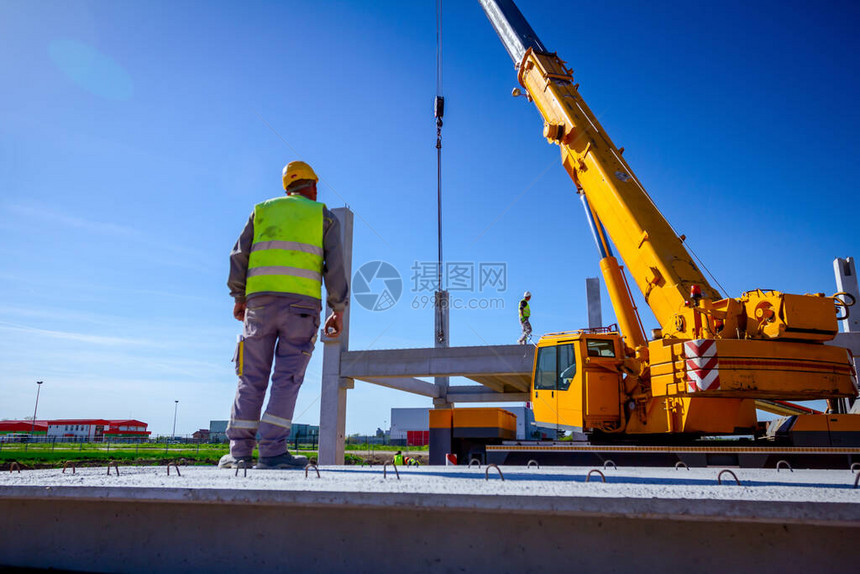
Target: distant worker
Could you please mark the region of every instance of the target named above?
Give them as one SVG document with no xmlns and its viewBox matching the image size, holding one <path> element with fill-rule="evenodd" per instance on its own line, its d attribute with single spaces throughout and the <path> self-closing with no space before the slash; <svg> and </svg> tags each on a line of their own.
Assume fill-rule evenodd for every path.
<svg viewBox="0 0 860 574">
<path fill-rule="evenodd" d="M 402 466 L 404 462 L 404 456 L 403 456 L 401 451 L 398 450 L 395 454 L 393 458 L 393 463 L 396 465 Z"/>
<path fill-rule="evenodd" d="M 532 332 L 532 328 L 529 321 L 530 313 L 529 301 L 531 297 L 531 293 L 527 291 L 523 294 L 523 298 L 519 303 L 519 318 L 522 330 L 522 334 L 518 341 L 518 343 L 522 345 L 526 344 Z"/>
<path fill-rule="evenodd" d="M 219 460 L 220 468 L 235 468 L 241 464 L 252 466 L 252 453 L 259 434 L 259 469 L 304 468 L 308 458 L 290 455 L 287 448 L 297 396 L 315 343 L 320 320 L 323 279 L 327 290 L 327 302 L 333 311 L 324 324 L 326 336 L 337 337 L 343 329 L 343 313 L 348 303 L 348 289 L 338 221 L 325 205 L 316 201 L 318 177 L 308 164 L 294 160 L 283 169 L 282 178 L 286 196 L 273 198 L 256 205 L 230 255 L 229 291 L 234 300 L 233 316 L 243 322 L 243 334 L 238 344 L 235 357 L 238 387 L 226 433 L 230 441 L 230 452 Z M 274 371 L 271 377 L 271 390 L 265 412 L 261 414 L 274 358 Z"/>
</svg>

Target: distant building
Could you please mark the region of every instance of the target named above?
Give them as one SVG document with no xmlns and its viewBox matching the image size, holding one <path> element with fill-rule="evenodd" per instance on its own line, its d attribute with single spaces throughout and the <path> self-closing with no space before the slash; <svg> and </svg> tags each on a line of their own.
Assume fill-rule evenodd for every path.
<svg viewBox="0 0 860 574">
<path fill-rule="evenodd" d="M 395 408 L 391 410 L 391 420 L 390 439 L 392 444 L 399 444 L 409 446 L 418 446 L 427 444 L 429 440 L 429 408 Z M 428 433 L 425 439 L 423 433 Z"/>
<path fill-rule="evenodd" d="M 44 421 L 36 421 L 35 430 L 31 433 L 33 426 L 33 421 L 0 421 L 0 435 L 14 433 L 24 433 L 28 436 L 39 437 L 44 437 L 48 440 L 61 441 L 90 442 L 101 442 L 107 440 L 114 442 L 135 442 L 147 440 L 151 433 L 147 429 L 147 423 L 137 420 L 77 419 L 57 419 Z"/>
<path fill-rule="evenodd" d="M 210 433 L 210 441 L 214 443 L 227 442 L 226 431 L 228 421 L 224 420 L 210 420 L 209 435 Z"/>
<path fill-rule="evenodd" d="M 0 441 L 5 442 L 14 442 L 22 440 L 26 440 L 32 437 L 46 437 L 48 428 L 48 422 L 43 420 L 30 421 L 24 420 L 5 420 L 0 422 Z"/>
<path fill-rule="evenodd" d="M 194 441 L 207 443 L 210 442 L 210 429 L 200 429 L 192 434 L 192 438 Z"/>
</svg>

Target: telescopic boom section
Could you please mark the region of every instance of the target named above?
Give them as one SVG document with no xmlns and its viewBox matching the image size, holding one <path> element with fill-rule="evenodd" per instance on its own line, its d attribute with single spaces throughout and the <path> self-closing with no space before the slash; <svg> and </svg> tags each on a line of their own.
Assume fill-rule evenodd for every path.
<svg viewBox="0 0 860 574">
<path fill-rule="evenodd" d="M 714 301 L 722 298 L 710 285 L 672 228 L 657 208 L 610 138 L 579 94 L 571 72 L 557 55 L 546 50 L 519 10 L 511 0 L 478 0 L 517 67 L 519 81 L 544 118 L 544 137 L 561 147 L 563 164 L 580 191 L 584 193 L 599 223 L 603 224 L 637 285 L 663 328 L 672 331 L 676 316 L 688 303 L 692 286 L 699 286 L 702 297 Z"/>
</svg>

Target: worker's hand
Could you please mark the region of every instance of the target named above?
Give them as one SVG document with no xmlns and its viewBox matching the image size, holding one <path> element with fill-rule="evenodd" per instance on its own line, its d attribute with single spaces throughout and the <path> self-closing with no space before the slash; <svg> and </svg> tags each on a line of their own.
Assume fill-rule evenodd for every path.
<svg viewBox="0 0 860 574">
<path fill-rule="evenodd" d="M 246 307 L 246 303 L 242 302 L 235 302 L 233 310 L 233 316 L 239 321 L 244 321 Z"/>
<path fill-rule="evenodd" d="M 332 312 L 332 314 L 326 319 L 323 330 L 327 337 L 336 338 L 340 335 L 343 329 L 343 312 Z"/>
</svg>

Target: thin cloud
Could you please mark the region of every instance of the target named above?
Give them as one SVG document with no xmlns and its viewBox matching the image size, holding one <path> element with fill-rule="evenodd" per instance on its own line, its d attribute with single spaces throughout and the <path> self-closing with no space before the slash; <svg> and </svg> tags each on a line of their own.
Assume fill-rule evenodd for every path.
<svg viewBox="0 0 860 574">
<path fill-rule="evenodd" d="M 156 251 L 168 252 L 183 257 L 177 261 L 161 256 L 151 256 L 149 260 L 156 261 L 160 264 L 200 271 L 209 271 L 215 267 L 202 265 L 196 262 L 204 258 L 203 252 L 183 245 L 153 240 L 140 230 L 130 226 L 121 225 L 111 222 L 98 221 L 55 210 L 43 205 L 7 204 L 3 208 L 12 215 L 7 221 L 13 221 L 17 219 L 28 222 L 28 226 L 32 226 L 33 221 L 38 220 L 75 229 L 82 230 L 101 235 L 105 235 L 135 241 Z M 3 226 L 9 228 L 8 224 Z"/>
<path fill-rule="evenodd" d="M 52 338 L 84 343 L 109 346 L 126 346 L 130 345 L 143 346 L 162 346 L 162 344 L 153 340 L 127 338 L 123 337 L 119 337 L 95 335 L 66 331 L 62 331 L 43 329 L 22 325 L 0 321 L 0 330 L 4 330 L 22 333 L 27 333 L 44 336 Z"/>
<path fill-rule="evenodd" d="M 19 215 L 31 225 L 34 219 L 46 220 L 51 222 L 78 229 L 82 229 L 96 233 L 125 237 L 140 237 L 140 233 L 135 229 L 110 222 L 103 222 L 91 220 L 55 211 L 41 207 L 37 207 L 19 204 L 5 205 L 5 209 L 15 215 Z"/>
</svg>

